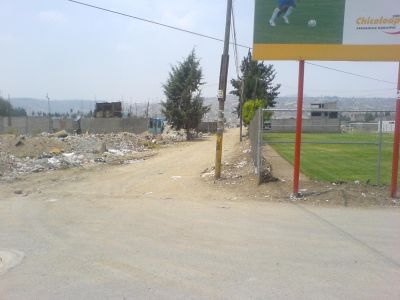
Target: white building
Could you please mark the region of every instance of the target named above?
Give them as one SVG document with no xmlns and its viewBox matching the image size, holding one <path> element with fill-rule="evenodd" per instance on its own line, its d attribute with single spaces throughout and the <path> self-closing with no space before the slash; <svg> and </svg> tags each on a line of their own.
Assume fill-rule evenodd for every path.
<svg viewBox="0 0 400 300">
<path fill-rule="evenodd" d="M 382 132 L 385 133 L 394 133 L 395 129 L 395 121 L 382 121 Z"/>
</svg>

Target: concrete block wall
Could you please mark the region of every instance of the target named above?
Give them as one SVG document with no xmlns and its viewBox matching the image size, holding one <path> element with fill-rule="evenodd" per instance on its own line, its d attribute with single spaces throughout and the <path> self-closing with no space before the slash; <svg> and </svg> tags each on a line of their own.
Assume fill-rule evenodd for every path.
<svg viewBox="0 0 400 300">
<path fill-rule="evenodd" d="M 81 121 L 82 132 L 99 133 L 107 133 L 130 132 L 140 134 L 147 131 L 149 120 L 146 118 L 130 118 L 126 119 L 118 118 L 83 118 Z M 8 123 L 8 117 L 0 117 L 0 134 L 10 132 L 15 132 L 21 134 L 36 134 L 49 131 L 49 119 L 46 117 L 11 117 L 11 127 Z M 77 122 L 71 119 L 53 119 L 51 125 L 52 131 L 67 130 L 65 131 L 72 132 L 77 129 Z"/>
<path fill-rule="evenodd" d="M 109 133 L 126 132 L 130 132 L 138 134 L 142 133 L 148 130 L 148 126 L 149 120 L 146 118 L 130 118 L 126 119 L 118 118 L 91 118 L 85 119 L 85 118 L 81 120 L 81 126 L 82 132 L 97 133 Z"/>
<path fill-rule="evenodd" d="M 341 133 L 340 123 L 338 119 L 323 119 L 319 120 L 311 119 L 303 119 L 303 127 L 302 125 L 303 132 L 310 133 Z M 270 132 L 296 132 L 296 119 L 272 119 L 271 122 L 271 128 Z"/>
<path fill-rule="evenodd" d="M 8 117 L 2 117 L 1 122 L 2 126 L 0 128 L 0 133 L 12 132 L 16 132 L 20 134 L 27 134 L 38 133 L 49 130 L 49 119 L 46 117 L 11 117 L 11 126 L 9 123 Z"/>
</svg>

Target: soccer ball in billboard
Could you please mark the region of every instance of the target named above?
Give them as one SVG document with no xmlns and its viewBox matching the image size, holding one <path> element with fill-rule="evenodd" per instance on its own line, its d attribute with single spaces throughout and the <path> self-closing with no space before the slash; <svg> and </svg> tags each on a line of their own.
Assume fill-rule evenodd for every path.
<svg viewBox="0 0 400 300">
<path fill-rule="evenodd" d="M 316 27 L 317 25 L 317 21 L 313 19 L 312 19 L 308 21 L 307 25 L 310 27 Z"/>
</svg>

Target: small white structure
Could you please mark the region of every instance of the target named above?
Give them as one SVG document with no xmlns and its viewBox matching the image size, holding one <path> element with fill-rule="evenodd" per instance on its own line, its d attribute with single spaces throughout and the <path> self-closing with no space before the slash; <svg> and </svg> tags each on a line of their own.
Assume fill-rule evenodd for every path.
<svg viewBox="0 0 400 300">
<path fill-rule="evenodd" d="M 382 132 L 385 133 L 394 133 L 395 129 L 395 121 L 382 121 Z"/>
</svg>

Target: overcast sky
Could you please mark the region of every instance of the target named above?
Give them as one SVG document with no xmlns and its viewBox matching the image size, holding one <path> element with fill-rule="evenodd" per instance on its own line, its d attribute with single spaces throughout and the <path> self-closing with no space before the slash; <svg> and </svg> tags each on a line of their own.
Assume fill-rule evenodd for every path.
<svg viewBox="0 0 400 300">
<path fill-rule="evenodd" d="M 222 43 L 171 30 L 123 17 L 80 6 L 64 0 L 0 0 L 0 18 L 2 22 L 0 29 L 0 89 L 3 96 L 44 98 L 47 92 L 52 99 L 92 99 L 120 100 L 136 102 L 159 101 L 163 99 L 162 84 L 166 79 L 171 66 L 186 57 L 193 47 L 201 59 L 206 84 L 203 89 L 204 96 L 216 96 L 217 92 Z M 224 33 L 226 0 L 82 0 L 92 4 L 222 38 Z M 363 79 L 307 65 L 305 95 L 314 96 L 396 97 L 396 85 Z M 398 63 L 340 62 L 316 62 L 323 65 L 393 82 L 397 81 Z M 235 0 L 235 5 L 238 40 L 241 44 L 252 45 L 254 5 L 254 0 Z M 282 84 L 281 95 L 286 96 L 296 95 L 298 62 L 268 62 L 274 64 L 278 74 L 276 82 Z M 229 79 L 236 76 L 232 51 Z M 240 58 L 247 53 L 247 49 L 239 49 Z"/>
</svg>

